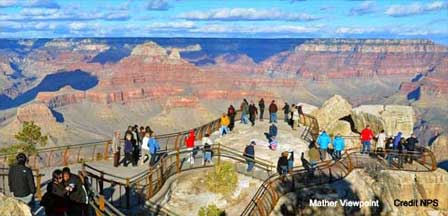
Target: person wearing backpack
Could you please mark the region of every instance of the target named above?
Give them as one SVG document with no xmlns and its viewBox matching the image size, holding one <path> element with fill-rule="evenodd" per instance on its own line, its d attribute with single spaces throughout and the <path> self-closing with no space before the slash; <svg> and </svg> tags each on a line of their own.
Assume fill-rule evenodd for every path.
<svg viewBox="0 0 448 216">
<path fill-rule="evenodd" d="M 149 149 L 149 145 L 150 133 L 149 132 L 145 132 L 142 141 L 142 150 L 141 165 L 143 165 L 150 157 Z"/>
<path fill-rule="evenodd" d="M 158 142 L 155 138 L 155 133 L 153 133 L 150 137 L 148 143 L 149 149 L 149 153 L 151 157 L 150 161 L 150 165 L 152 166 L 157 163 L 159 158 L 158 157 L 158 151 L 160 150 L 160 146 Z"/>
</svg>

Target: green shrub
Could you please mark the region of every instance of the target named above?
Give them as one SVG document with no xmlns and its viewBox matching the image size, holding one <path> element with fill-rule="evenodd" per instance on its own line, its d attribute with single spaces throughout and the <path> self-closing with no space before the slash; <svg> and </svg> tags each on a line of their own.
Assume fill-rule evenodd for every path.
<svg viewBox="0 0 448 216">
<path fill-rule="evenodd" d="M 208 172 L 206 176 L 206 182 L 208 190 L 213 192 L 216 193 L 220 193 L 225 195 L 233 192 L 237 185 L 238 181 L 238 176 L 236 171 L 232 163 L 228 162 L 221 162 L 220 165 L 216 165 L 213 171 Z"/>
<path fill-rule="evenodd" d="M 212 204 L 205 207 L 201 207 L 199 210 L 198 215 L 201 216 L 224 216 L 226 215 L 225 211 L 222 210 L 217 207 L 216 205 Z"/>
</svg>

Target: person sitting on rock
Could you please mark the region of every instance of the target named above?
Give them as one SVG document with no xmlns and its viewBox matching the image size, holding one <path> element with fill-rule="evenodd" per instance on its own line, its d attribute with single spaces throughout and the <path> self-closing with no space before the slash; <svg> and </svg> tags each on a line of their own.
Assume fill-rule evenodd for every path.
<svg viewBox="0 0 448 216">
<path fill-rule="evenodd" d="M 319 145 L 320 157 L 321 160 L 326 160 L 326 158 L 328 146 L 330 144 L 331 140 L 330 136 L 327 134 L 325 130 L 324 129 L 317 139 L 317 144 Z"/>
</svg>

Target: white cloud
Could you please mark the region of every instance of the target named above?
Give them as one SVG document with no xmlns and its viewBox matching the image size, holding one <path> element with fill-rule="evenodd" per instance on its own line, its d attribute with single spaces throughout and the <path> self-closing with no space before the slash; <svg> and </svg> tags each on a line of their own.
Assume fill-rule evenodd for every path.
<svg viewBox="0 0 448 216">
<path fill-rule="evenodd" d="M 387 15 L 396 17 L 405 16 L 415 15 L 445 9 L 448 7 L 448 3 L 446 2 L 437 1 L 427 4 L 415 3 L 407 5 L 393 5 L 388 8 L 385 13 Z"/>
<path fill-rule="evenodd" d="M 303 13 L 295 13 L 287 12 L 276 9 L 267 9 L 245 8 L 222 8 L 220 9 L 215 9 L 207 11 L 193 11 L 180 14 L 177 18 L 181 18 L 189 20 L 216 20 L 227 21 L 250 20 L 279 20 L 302 21 L 310 21 L 319 19 L 320 18 L 309 14 Z"/>
<path fill-rule="evenodd" d="M 360 5 L 356 7 L 351 8 L 349 14 L 352 15 L 362 15 L 374 12 L 375 10 L 374 11 L 375 6 L 375 2 L 371 1 L 365 1 Z"/>
<path fill-rule="evenodd" d="M 191 30 L 191 32 L 214 33 L 247 33 L 251 34 L 268 33 L 309 33 L 318 31 L 322 26 L 311 26 L 289 25 L 263 26 L 247 26 L 235 25 L 231 25 L 209 24 L 211 25 L 206 25 L 195 28 Z"/>
<path fill-rule="evenodd" d="M 168 10 L 170 7 L 168 0 L 150 0 L 147 6 L 147 9 L 150 10 Z"/>
<path fill-rule="evenodd" d="M 190 29 L 194 27 L 195 27 L 195 23 L 191 21 L 181 21 L 177 22 L 173 22 L 161 23 L 163 22 L 157 23 L 153 23 L 147 26 L 147 27 L 152 28 L 166 28 L 183 29 Z"/>
<path fill-rule="evenodd" d="M 12 7 L 17 5 L 17 1 L 15 0 L 1 0 L 0 3 L 0 8 L 8 7 Z"/>
</svg>

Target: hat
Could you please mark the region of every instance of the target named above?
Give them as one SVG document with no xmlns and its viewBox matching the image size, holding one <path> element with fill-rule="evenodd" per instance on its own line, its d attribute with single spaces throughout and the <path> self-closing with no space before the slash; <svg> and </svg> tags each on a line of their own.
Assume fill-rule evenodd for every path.
<svg viewBox="0 0 448 216">
<path fill-rule="evenodd" d="M 251 140 L 250 143 L 251 144 L 256 145 L 256 144 L 255 140 Z"/>
</svg>

